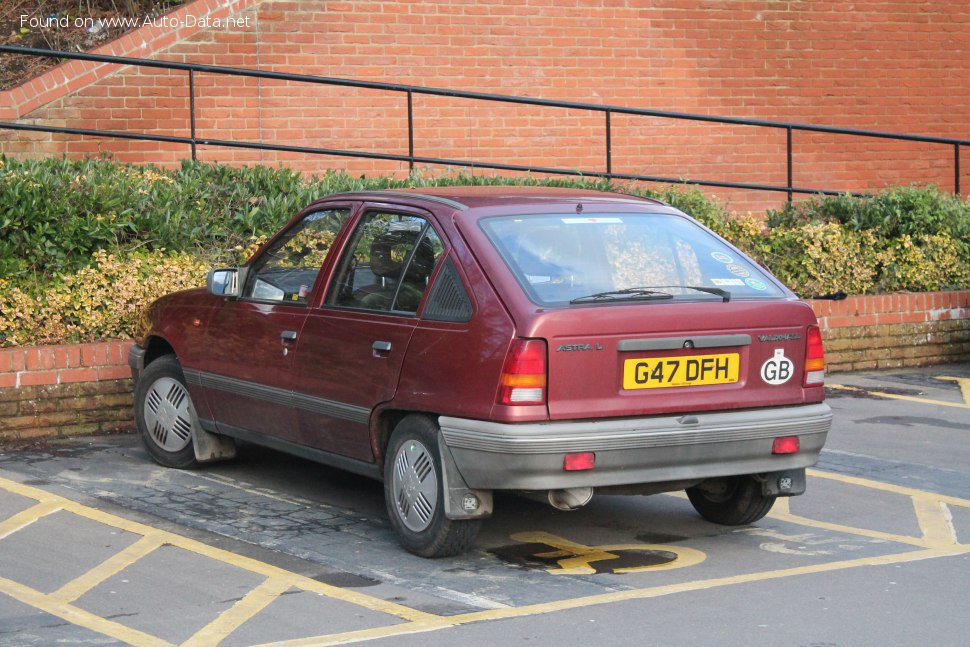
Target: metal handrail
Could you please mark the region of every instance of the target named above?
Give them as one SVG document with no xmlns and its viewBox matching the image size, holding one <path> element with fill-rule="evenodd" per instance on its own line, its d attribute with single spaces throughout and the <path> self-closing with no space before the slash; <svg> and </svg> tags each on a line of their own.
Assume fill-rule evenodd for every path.
<svg viewBox="0 0 970 647">
<path fill-rule="evenodd" d="M 953 147 L 954 173 L 954 193 L 960 194 L 960 168 L 961 146 L 970 146 L 970 139 L 951 138 L 791 122 L 708 115 L 622 106 L 547 99 L 378 82 L 210 65 L 0 45 L 0 53 L 12 53 L 142 67 L 188 71 L 190 108 L 190 135 L 186 137 L 1 122 L 0 128 L 15 130 L 56 133 L 185 144 L 191 147 L 193 160 L 199 145 L 363 158 L 408 162 L 411 170 L 415 163 L 561 175 L 566 175 L 782 192 L 791 200 L 794 193 L 834 195 L 847 193 L 843 191 L 793 186 L 793 131 L 812 132 L 947 145 Z M 196 137 L 195 73 L 228 75 L 404 93 L 407 97 L 408 155 L 312 147 L 282 145 Z M 605 171 L 507 164 L 414 155 L 414 115 L 413 98 L 414 94 L 588 111 L 603 113 L 605 120 Z M 615 114 L 644 116 L 785 130 L 787 185 L 778 185 L 677 178 L 612 172 L 611 116 Z"/>
</svg>

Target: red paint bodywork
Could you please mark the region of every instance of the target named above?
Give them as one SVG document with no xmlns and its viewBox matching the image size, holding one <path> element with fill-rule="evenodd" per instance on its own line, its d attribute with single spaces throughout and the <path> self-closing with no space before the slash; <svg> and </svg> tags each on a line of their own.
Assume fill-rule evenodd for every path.
<svg viewBox="0 0 970 647">
<path fill-rule="evenodd" d="M 329 205 L 350 206 L 354 211 L 332 248 L 306 305 L 270 304 L 211 295 L 202 289 L 165 296 L 150 308 L 152 328 L 139 343 L 150 350 L 164 343 L 175 352 L 183 368 L 236 378 L 370 409 L 369 424 L 358 424 L 189 385 L 200 418 L 243 426 L 293 442 L 360 460 L 380 463 L 387 421 L 405 410 L 504 423 L 634 416 L 756 408 L 819 402 L 824 398 L 822 386 L 802 387 L 801 377 L 807 328 L 817 322 L 811 309 L 788 290 L 778 299 L 601 304 L 543 307 L 531 302 L 477 222 L 486 216 L 576 212 L 577 203 L 602 214 L 638 212 L 680 214 L 664 204 L 640 198 L 575 190 L 513 187 L 451 187 L 409 192 L 345 194 L 317 201 L 292 220 Z M 424 320 L 419 309 L 416 316 L 354 311 L 324 305 L 325 292 L 348 237 L 364 212 L 373 207 L 423 214 L 437 228 L 475 310 L 469 322 L 457 323 Z M 738 383 L 630 391 L 622 390 L 622 360 L 637 355 L 617 351 L 620 340 L 747 333 L 752 345 L 739 347 L 741 371 Z M 498 379 L 510 344 L 515 337 L 546 339 L 548 348 L 548 404 L 512 406 L 497 404 Z M 761 366 L 778 349 L 795 362 L 797 378 L 780 387 L 767 385 L 758 375 Z M 374 340 L 390 341 L 393 350 L 381 356 L 370 348 Z M 560 347 L 580 344 L 598 349 L 590 352 L 561 352 Z M 680 349 L 651 353 L 655 356 L 684 356 L 696 351 Z M 758 335 L 789 335 L 798 339 L 761 342 Z M 299 340 L 287 343 L 280 336 L 285 331 L 296 331 Z M 423 195 L 461 202 L 465 210 Z"/>
</svg>

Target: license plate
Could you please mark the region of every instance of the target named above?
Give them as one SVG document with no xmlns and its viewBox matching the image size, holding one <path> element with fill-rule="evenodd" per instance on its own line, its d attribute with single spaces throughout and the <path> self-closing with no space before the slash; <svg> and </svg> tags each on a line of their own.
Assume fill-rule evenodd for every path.
<svg viewBox="0 0 970 647">
<path fill-rule="evenodd" d="M 628 359 L 624 361 L 623 386 L 625 390 L 706 385 L 734 383 L 738 381 L 739 369 L 739 353 L 729 354 L 701 355 L 677 357 Z"/>
</svg>

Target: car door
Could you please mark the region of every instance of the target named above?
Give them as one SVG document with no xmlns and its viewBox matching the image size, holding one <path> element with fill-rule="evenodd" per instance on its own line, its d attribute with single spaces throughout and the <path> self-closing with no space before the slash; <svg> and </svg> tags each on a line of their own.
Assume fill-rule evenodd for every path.
<svg viewBox="0 0 970 647">
<path fill-rule="evenodd" d="M 428 214 L 416 210 L 390 209 L 376 205 L 365 205 L 362 215 L 337 264 L 322 307 L 310 312 L 301 335 L 301 347 L 296 360 L 296 398 L 303 399 L 299 414 L 304 444 L 360 460 L 373 461 L 367 424 L 375 406 L 393 399 L 405 354 L 430 277 L 444 250 L 442 239 L 432 226 Z"/>
<path fill-rule="evenodd" d="M 241 296 L 237 299 L 225 299 L 216 309 L 207 328 L 206 343 L 210 360 L 200 380 L 217 425 L 227 433 L 238 435 L 242 432 L 272 435 L 291 442 L 299 442 L 298 416 L 292 402 L 293 360 L 300 347 L 300 333 L 327 263 L 329 255 L 351 213 L 351 206 L 331 206 L 308 213 L 272 241 L 249 266 Z"/>
</svg>

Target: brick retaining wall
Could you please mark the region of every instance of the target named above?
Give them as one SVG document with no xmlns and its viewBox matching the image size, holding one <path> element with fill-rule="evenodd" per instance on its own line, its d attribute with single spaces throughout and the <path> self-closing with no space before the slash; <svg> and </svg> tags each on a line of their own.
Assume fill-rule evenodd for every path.
<svg viewBox="0 0 970 647">
<path fill-rule="evenodd" d="M 100 53 L 260 69 L 716 115 L 790 121 L 961 138 L 970 129 L 970 28 L 970 3 L 946 0 L 825 2 L 655 0 L 648 3 L 576 0 L 480 0 L 476 2 L 386 2 L 382 0 L 195 0 L 169 17 L 183 28 L 144 27 L 96 50 Z M 408 151 L 407 103 L 403 94 L 198 74 L 195 129 L 199 137 L 396 153 Z M 605 171 L 603 114 L 415 95 L 414 145 L 416 155 Z M 187 73 L 72 61 L 0 96 L 0 118 L 39 124 L 187 136 L 191 130 Z M 611 119 L 612 172 L 778 184 L 786 183 L 786 131 L 616 115 Z M 795 186 L 867 191 L 890 185 L 932 182 L 950 191 L 955 183 L 952 146 L 795 132 L 793 157 Z M 190 153 L 184 145 L 0 130 L 0 150 L 9 156 L 94 155 L 110 150 L 123 162 L 176 165 Z M 329 168 L 360 174 L 408 174 L 405 162 L 199 146 L 198 157 L 208 161 L 286 166 L 318 174 Z M 712 188 L 738 212 L 782 205 L 785 194 Z M 203 19 L 233 18 L 232 27 L 198 29 Z M 962 187 L 970 186 L 970 163 L 963 162 Z"/>
<path fill-rule="evenodd" d="M 130 371 L 126 363 L 130 340 L 86 344 L 0 349 L 0 440 L 101 433 L 132 428 Z M 823 328 L 828 372 L 890 368 L 970 361 L 970 290 L 931 293 L 854 296 L 842 301 L 810 301 Z"/>
</svg>

